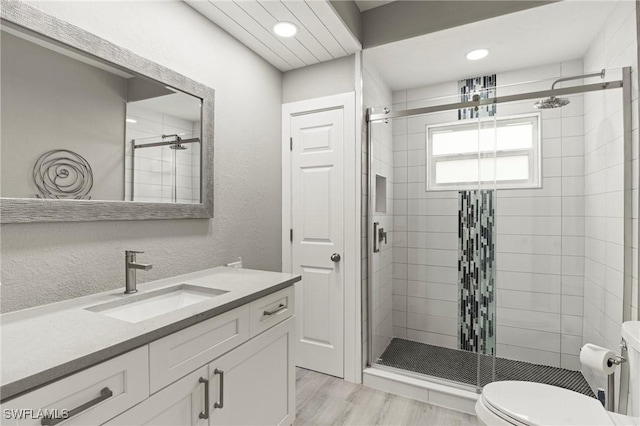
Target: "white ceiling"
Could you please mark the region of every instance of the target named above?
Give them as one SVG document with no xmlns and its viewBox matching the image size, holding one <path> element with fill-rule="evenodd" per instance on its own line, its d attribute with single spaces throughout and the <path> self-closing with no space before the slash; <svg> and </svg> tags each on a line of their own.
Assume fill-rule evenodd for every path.
<svg viewBox="0 0 640 426">
<path fill-rule="evenodd" d="M 375 8 L 386 4 L 391 3 L 396 0 L 355 0 L 356 5 L 357 5 L 361 12 Z"/>
<path fill-rule="evenodd" d="M 188 0 L 184 1 L 247 46 L 281 71 L 286 71 L 353 54 L 361 48 L 359 42 L 342 22 L 327 0 Z M 280 38 L 273 33 L 272 28 L 279 21 L 288 21 L 298 26 L 298 34 L 290 38 Z"/>
<path fill-rule="evenodd" d="M 490 19 L 365 50 L 365 60 L 370 61 L 393 90 L 399 90 L 459 79 L 574 59 L 582 57 L 592 41 L 617 3 L 613 1 L 576 1 L 564 1 Z M 477 61 L 467 61 L 465 53 L 478 48 L 488 48 L 491 52 L 487 58 Z"/>
</svg>

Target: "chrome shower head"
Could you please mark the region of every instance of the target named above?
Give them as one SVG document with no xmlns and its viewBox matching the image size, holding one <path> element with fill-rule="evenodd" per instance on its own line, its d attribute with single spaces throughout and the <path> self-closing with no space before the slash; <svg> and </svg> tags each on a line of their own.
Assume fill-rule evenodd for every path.
<svg viewBox="0 0 640 426">
<path fill-rule="evenodd" d="M 184 150 L 188 149 L 186 146 L 182 145 L 181 140 L 182 142 L 182 138 L 177 134 L 168 135 L 162 134 L 161 136 L 163 140 L 171 137 L 175 138 L 175 141 L 170 141 L 171 145 L 169 145 L 169 149 L 176 150 Z"/>
<path fill-rule="evenodd" d="M 562 98 L 551 96 L 535 103 L 533 108 L 540 109 L 548 109 L 559 108 L 568 105 L 571 101 L 567 98 Z M 600 72 L 596 73 L 566 77 L 561 78 L 553 82 L 550 90 L 554 90 L 556 85 L 561 82 L 568 81 L 585 78 L 595 77 L 599 77 L 604 80 L 606 69 L 602 69 Z"/>
<path fill-rule="evenodd" d="M 534 108 L 539 109 L 550 109 L 557 108 L 565 106 L 571 102 L 568 98 L 560 98 L 553 96 L 543 99 L 539 101 L 534 104 Z"/>
</svg>

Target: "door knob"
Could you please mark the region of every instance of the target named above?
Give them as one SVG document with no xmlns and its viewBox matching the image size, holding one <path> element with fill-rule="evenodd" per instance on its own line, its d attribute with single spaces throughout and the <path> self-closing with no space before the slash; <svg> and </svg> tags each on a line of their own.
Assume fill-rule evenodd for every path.
<svg viewBox="0 0 640 426">
<path fill-rule="evenodd" d="M 340 254 L 336 253 L 335 253 L 331 255 L 330 259 L 334 262 L 338 262 L 342 259 L 341 258 Z"/>
</svg>

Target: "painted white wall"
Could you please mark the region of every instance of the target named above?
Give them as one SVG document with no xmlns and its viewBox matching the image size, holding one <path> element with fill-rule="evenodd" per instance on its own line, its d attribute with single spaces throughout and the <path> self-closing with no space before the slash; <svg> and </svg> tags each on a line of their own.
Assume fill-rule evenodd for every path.
<svg viewBox="0 0 640 426">
<path fill-rule="evenodd" d="M 269 270 L 281 270 L 281 159 L 280 155 L 282 87 L 281 73 L 232 37 L 182 2 L 113 2 L 33 1 L 32 5 L 215 89 L 215 218 L 211 220 L 128 221 L 118 222 L 32 224 L 2 225 L 2 311 L 6 312 L 121 287 L 124 285 L 123 254 L 125 249 L 146 250 L 139 260 L 154 264 L 153 271 L 137 274 L 141 282 L 220 265 L 242 256 L 246 267 Z M 180 22 L 179 30 L 171 29 L 174 22 Z"/>
<path fill-rule="evenodd" d="M 283 73 L 283 103 L 286 103 L 351 92 L 355 91 L 355 56 L 353 55 L 289 71 Z"/>
<path fill-rule="evenodd" d="M 124 121 L 127 93 L 127 79 L 55 52 L 10 34 L 2 33 L 2 104 L 13 106 L 2 110 L 2 197 L 35 198 L 38 191 L 32 177 L 33 168 L 38 158 L 47 151 L 61 149 L 73 151 L 86 159 L 93 171 L 93 186 L 88 196 L 97 200 L 123 200 L 124 184 L 123 140 L 125 131 Z"/>
<path fill-rule="evenodd" d="M 585 93 L 584 111 L 585 123 L 585 272 L 583 343 L 593 343 L 617 351 L 623 317 L 624 275 L 624 245 L 622 239 L 624 235 L 624 171 L 623 108 L 621 91 Z M 606 67 L 609 71 L 609 78 L 621 79 L 620 67 L 632 66 L 632 188 L 633 254 L 634 262 L 633 275 L 632 318 L 637 318 L 637 305 L 638 195 L 638 102 L 637 71 L 638 57 L 636 12 L 637 2 L 620 1 L 602 29 L 593 41 L 584 58 L 585 70 L 596 71 Z M 607 379 L 587 369 L 582 370 L 592 388 L 603 387 Z"/>
</svg>

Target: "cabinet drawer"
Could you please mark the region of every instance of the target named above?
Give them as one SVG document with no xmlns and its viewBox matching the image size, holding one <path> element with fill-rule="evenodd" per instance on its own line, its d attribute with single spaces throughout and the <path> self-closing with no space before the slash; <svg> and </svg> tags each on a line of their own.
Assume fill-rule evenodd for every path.
<svg viewBox="0 0 640 426">
<path fill-rule="evenodd" d="M 150 392 L 154 393 L 169 384 L 177 380 L 249 339 L 249 306 L 243 306 L 217 316 L 153 342 L 149 346 L 150 378 Z"/>
<path fill-rule="evenodd" d="M 73 415 L 58 424 L 67 425 L 97 425 L 105 422 L 145 399 L 149 396 L 148 346 L 144 346 L 38 389 L 2 404 L 3 410 L 56 410 L 63 416 L 62 410 L 68 410 Z M 42 419 L 23 419 L 13 423 L 9 420 L 2 424 L 41 425 Z M 4 418 L 7 411 L 3 411 Z"/>
<path fill-rule="evenodd" d="M 290 317 L 294 315 L 295 308 L 294 285 L 264 297 L 255 301 L 250 304 L 251 314 L 251 323 L 250 327 L 251 337 L 255 336 Z"/>
</svg>

